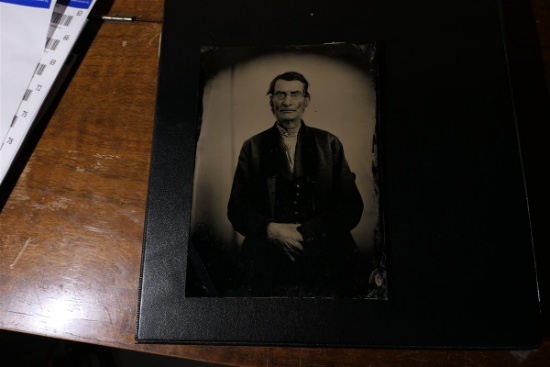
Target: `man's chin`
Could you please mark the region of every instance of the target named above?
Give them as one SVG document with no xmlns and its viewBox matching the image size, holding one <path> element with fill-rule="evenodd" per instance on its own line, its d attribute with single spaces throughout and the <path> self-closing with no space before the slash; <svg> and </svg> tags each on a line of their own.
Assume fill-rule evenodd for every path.
<svg viewBox="0 0 550 367">
<path fill-rule="evenodd" d="M 296 116 L 296 115 L 291 116 L 287 115 L 278 115 L 278 120 L 282 122 L 299 122 L 301 119 L 297 117 Z"/>
</svg>

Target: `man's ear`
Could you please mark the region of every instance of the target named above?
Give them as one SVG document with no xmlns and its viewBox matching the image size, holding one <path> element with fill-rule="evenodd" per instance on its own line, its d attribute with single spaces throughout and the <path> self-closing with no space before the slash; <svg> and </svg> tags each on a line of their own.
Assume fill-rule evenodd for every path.
<svg viewBox="0 0 550 367">
<path fill-rule="evenodd" d="M 306 97 L 305 98 L 304 103 L 305 107 L 307 107 L 310 101 L 310 97 L 308 96 Z"/>
</svg>

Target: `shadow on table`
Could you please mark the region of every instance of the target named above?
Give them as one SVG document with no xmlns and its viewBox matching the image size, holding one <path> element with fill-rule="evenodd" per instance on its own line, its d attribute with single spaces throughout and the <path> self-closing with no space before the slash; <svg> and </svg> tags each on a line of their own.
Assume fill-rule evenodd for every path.
<svg viewBox="0 0 550 367">
<path fill-rule="evenodd" d="M 147 367 L 152 366 L 175 367 L 213 367 L 222 366 L 213 364 L 157 355 L 100 346 L 32 335 L 0 330 L 0 366 L 13 366 L 32 367 L 36 366 L 53 367 L 78 367 L 82 366 L 91 367 Z"/>
</svg>

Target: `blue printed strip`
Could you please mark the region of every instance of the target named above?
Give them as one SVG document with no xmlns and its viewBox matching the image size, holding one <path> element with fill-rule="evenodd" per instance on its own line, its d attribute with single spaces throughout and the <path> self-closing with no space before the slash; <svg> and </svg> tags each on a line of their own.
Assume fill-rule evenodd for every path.
<svg viewBox="0 0 550 367">
<path fill-rule="evenodd" d="M 93 0 L 58 0 L 57 3 L 61 5 L 65 5 L 70 7 L 84 9 L 88 9 L 90 6 Z"/>
<path fill-rule="evenodd" d="M 18 5 L 33 7 L 40 8 L 50 8 L 50 3 L 51 5 L 52 0 L 0 0 L 0 2 L 13 4 Z"/>
</svg>

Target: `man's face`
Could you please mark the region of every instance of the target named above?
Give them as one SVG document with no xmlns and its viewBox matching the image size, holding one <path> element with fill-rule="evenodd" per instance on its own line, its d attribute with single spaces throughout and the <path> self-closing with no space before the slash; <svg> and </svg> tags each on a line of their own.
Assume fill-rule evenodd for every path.
<svg viewBox="0 0 550 367">
<path fill-rule="evenodd" d="M 309 97 L 304 97 L 303 92 L 304 84 L 297 80 L 290 81 L 282 80 L 281 79 L 276 81 L 271 99 L 272 109 L 279 122 L 286 123 L 299 123 L 306 108 L 309 102 Z"/>
</svg>

